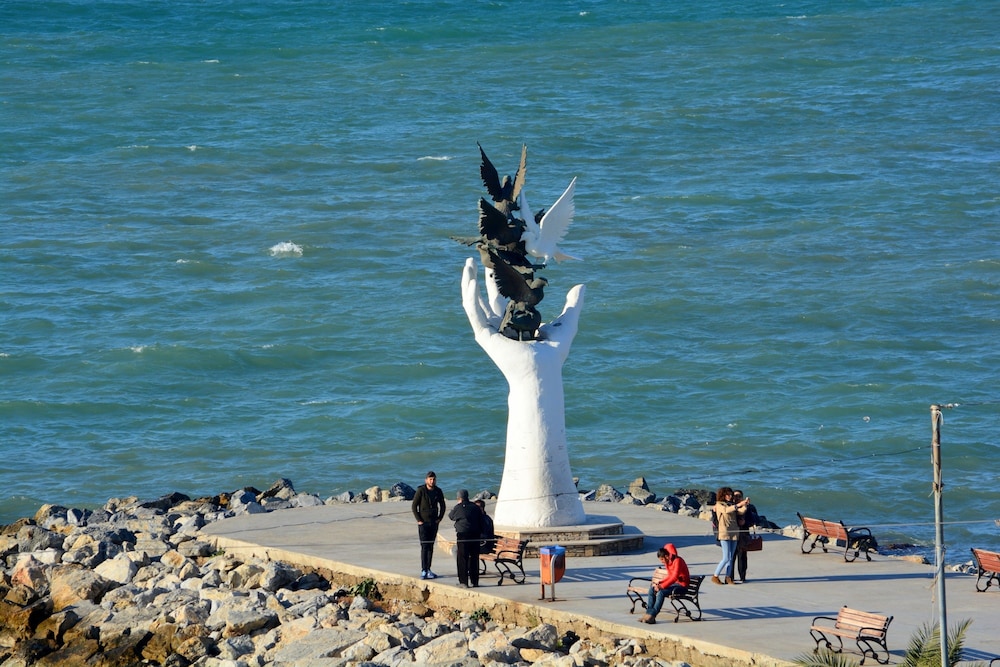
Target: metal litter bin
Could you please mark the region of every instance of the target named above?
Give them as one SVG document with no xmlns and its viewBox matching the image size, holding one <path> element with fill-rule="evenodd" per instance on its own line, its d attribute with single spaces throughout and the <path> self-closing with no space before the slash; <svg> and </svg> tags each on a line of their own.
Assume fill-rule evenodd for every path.
<svg viewBox="0 0 1000 667">
<path fill-rule="evenodd" d="M 545 587 L 547 584 L 551 586 L 551 601 L 555 601 L 555 583 L 561 580 L 565 571 L 566 563 L 566 551 L 565 547 L 554 545 L 539 548 L 540 561 L 541 599 L 545 599 Z"/>
</svg>

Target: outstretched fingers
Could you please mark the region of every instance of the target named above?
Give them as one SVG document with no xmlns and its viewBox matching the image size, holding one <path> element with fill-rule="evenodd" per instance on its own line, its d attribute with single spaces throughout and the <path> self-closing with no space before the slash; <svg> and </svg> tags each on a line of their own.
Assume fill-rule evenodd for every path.
<svg viewBox="0 0 1000 667">
<path fill-rule="evenodd" d="M 468 257 L 463 268 L 461 283 L 463 306 L 472 327 L 475 333 L 487 328 L 488 324 L 487 314 L 478 289 L 477 272 L 474 259 Z"/>
<path fill-rule="evenodd" d="M 567 294 L 563 311 L 559 316 L 542 327 L 545 339 L 556 343 L 569 344 L 577 333 L 579 320 L 584 302 L 585 290 L 585 285 L 579 284 L 571 288 Z"/>
</svg>

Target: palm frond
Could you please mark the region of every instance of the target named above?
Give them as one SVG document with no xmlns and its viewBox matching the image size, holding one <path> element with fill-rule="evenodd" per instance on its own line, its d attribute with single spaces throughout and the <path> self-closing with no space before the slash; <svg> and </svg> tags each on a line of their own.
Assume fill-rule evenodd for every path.
<svg viewBox="0 0 1000 667">
<path fill-rule="evenodd" d="M 923 624 L 911 637 L 903 659 L 900 663 L 900 667 L 939 667 L 941 646 L 940 637 L 940 630 L 938 624 Z M 962 660 L 962 655 L 966 631 L 971 623 L 971 619 L 965 619 L 952 626 L 948 633 L 948 664 L 953 666 Z"/>
<path fill-rule="evenodd" d="M 860 664 L 858 660 L 824 648 L 812 653 L 803 653 L 793 659 L 793 663 L 802 667 L 858 667 Z"/>
</svg>

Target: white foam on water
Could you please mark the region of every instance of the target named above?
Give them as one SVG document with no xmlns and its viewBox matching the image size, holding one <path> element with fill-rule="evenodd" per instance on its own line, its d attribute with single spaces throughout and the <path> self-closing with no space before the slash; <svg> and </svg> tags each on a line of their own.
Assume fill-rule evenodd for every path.
<svg viewBox="0 0 1000 667">
<path fill-rule="evenodd" d="M 290 241 L 289 241 L 276 244 L 269 249 L 270 255 L 273 257 L 300 257 L 303 255 L 303 251 L 302 247 Z"/>
</svg>

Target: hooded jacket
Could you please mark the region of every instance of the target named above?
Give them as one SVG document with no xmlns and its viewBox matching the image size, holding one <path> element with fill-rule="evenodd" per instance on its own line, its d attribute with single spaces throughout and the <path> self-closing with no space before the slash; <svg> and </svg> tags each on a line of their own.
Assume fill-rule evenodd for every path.
<svg viewBox="0 0 1000 667">
<path fill-rule="evenodd" d="M 676 584 L 686 588 L 690 580 L 689 569 L 684 559 L 679 556 L 675 547 L 672 543 L 666 543 L 664 548 L 672 557 L 666 567 L 667 575 L 659 583 L 659 589 L 665 589 L 672 585 Z"/>
</svg>

